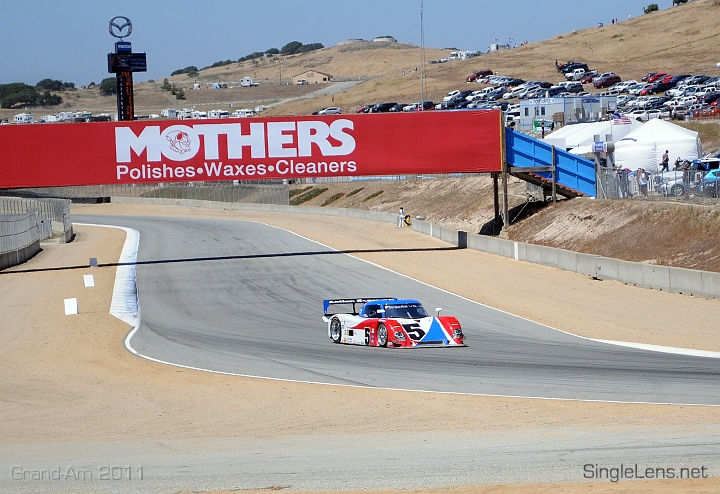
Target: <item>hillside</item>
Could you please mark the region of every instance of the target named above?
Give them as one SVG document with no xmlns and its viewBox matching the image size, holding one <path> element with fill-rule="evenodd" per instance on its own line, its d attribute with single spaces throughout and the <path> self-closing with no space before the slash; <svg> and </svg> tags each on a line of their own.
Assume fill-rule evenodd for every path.
<svg viewBox="0 0 720 494">
<path fill-rule="evenodd" d="M 290 98 L 296 99 L 266 111 L 264 115 L 307 114 L 331 103 L 348 113 L 365 104 L 384 101 L 414 102 L 420 99 L 420 77 L 419 73 L 420 49 L 416 46 L 397 43 L 363 43 L 330 47 L 305 54 L 247 62 L 202 70 L 196 80 L 201 83 L 220 82 L 236 83 L 245 75 L 260 81 L 260 88 L 191 91 L 193 80 L 182 74 L 167 79 L 186 90 L 187 100 L 179 101 L 159 88 L 163 80 L 136 83 L 136 107 L 139 114 L 159 113 L 162 108 L 195 106 L 203 110 L 232 106 L 238 108 L 274 104 Z M 673 73 L 693 73 L 720 74 L 715 64 L 720 60 L 717 48 L 720 32 L 720 0 L 696 0 L 684 5 L 644 15 L 616 24 L 573 31 L 573 26 L 568 26 L 568 32 L 540 42 L 531 43 L 512 49 L 485 54 L 470 60 L 425 66 L 426 99 L 437 101 L 449 91 L 465 85 L 465 77 L 475 70 L 488 67 L 498 73 L 528 78 L 556 81 L 555 60 L 582 60 L 600 71 L 613 70 L 625 80 L 638 79 L 650 71 L 663 70 Z M 65 101 L 61 108 L 33 109 L 37 116 L 63 110 L 88 110 L 95 113 L 115 111 L 115 96 L 99 96 L 99 91 L 92 89 L 61 93 Z M 312 94 L 318 86 L 285 86 L 292 76 L 308 68 L 329 73 L 339 80 L 364 80 L 359 84 L 334 96 Z M 429 48 L 425 52 L 426 61 L 447 57 L 450 52 Z M 12 117 L 18 110 L 1 110 L 0 117 Z"/>
</svg>

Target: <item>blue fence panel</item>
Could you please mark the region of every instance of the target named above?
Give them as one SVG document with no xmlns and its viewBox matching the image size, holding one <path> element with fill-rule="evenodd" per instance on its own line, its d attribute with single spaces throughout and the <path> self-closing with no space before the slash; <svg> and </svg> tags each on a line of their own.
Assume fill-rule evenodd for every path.
<svg viewBox="0 0 720 494">
<path fill-rule="evenodd" d="M 596 185 L 595 166 L 594 162 L 578 156 L 573 155 L 563 150 L 556 149 L 556 174 L 558 183 L 585 195 L 594 197 L 596 193 Z M 510 129 L 505 129 L 506 135 L 506 159 L 508 164 L 517 167 L 551 166 L 552 154 L 552 146 L 546 143 Z M 536 173 L 551 181 L 551 172 Z"/>
</svg>

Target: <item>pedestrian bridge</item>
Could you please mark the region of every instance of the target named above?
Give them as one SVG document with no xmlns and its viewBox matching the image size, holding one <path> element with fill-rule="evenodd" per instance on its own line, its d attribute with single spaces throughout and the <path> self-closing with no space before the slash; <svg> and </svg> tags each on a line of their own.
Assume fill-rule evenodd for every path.
<svg viewBox="0 0 720 494">
<path fill-rule="evenodd" d="M 511 129 L 505 129 L 506 151 L 506 162 L 508 166 L 508 172 L 514 176 L 539 186 L 546 190 L 552 190 L 552 171 L 539 171 L 555 166 L 556 182 L 556 193 L 568 198 L 583 196 L 596 197 L 596 183 L 595 162 L 556 148 L 544 142 Z"/>
</svg>

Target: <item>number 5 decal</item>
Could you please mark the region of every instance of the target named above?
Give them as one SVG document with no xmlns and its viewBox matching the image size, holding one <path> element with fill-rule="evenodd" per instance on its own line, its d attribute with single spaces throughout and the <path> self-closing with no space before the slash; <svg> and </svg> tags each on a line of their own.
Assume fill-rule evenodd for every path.
<svg viewBox="0 0 720 494">
<path fill-rule="evenodd" d="M 365 328 L 365 345 L 369 345 L 370 341 L 370 330 L 369 328 Z"/>
</svg>

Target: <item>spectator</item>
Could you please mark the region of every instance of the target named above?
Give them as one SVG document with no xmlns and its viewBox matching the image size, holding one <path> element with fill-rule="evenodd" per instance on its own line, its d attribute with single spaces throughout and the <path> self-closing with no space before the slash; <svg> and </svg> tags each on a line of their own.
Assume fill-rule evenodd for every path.
<svg viewBox="0 0 720 494">
<path fill-rule="evenodd" d="M 636 178 L 638 184 L 639 190 L 643 197 L 648 197 L 648 185 L 646 173 L 643 168 L 638 168 Z"/>
<path fill-rule="evenodd" d="M 404 227 L 405 213 L 403 207 L 401 206 L 398 212 L 398 227 Z"/>
<path fill-rule="evenodd" d="M 661 173 L 665 171 L 669 171 L 669 152 L 667 149 L 662 156 L 661 165 L 662 165 L 661 172 Z"/>
</svg>

